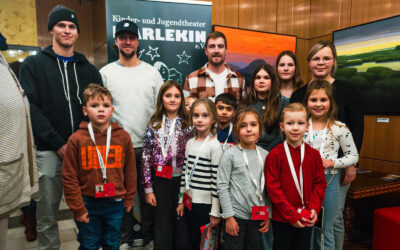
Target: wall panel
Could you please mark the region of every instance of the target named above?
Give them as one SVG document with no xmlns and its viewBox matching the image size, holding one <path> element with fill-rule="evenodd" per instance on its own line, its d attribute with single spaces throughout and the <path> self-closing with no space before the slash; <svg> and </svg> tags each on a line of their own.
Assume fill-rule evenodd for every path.
<svg viewBox="0 0 400 250">
<path fill-rule="evenodd" d="M 304 83 L 307 83 L 310 77 L 310 75 L 306 58 L 309 50 L 310 45 L 310 41 L 308 39 L 304 39 L 298 38 L 297 41 L 296 56 L 297 56 L 301 72 L 301 75 L 303 79 Z"/>
<path fill-rule="evenodd" d="M 218 23 L 212 23 L 226 26 L 235 27 L 239 27 L 239 0 L 218 0 Z"/>
<path fill-rule="evenodd" d="M 298 36 L 298 38 L 309 39 L 309 29 L 310 7 L 310 0 L 286 0 L 284 1 L 278 1 L 277 20 L 277 32 L 283 34 L 289 34 Z"/>
<path fill-rule="evenodd" d="M 8 44 L 18 45 L 33 46 L 37 46 L 37 32 L 36 11 L 35 0 L 0 0 L 0 31 L 7 40 Z"/>
<path fill-rule="evenodd" d="M 350 26 L 351 0 L 333 0 L 329 1 L 323 0 L 311 0 L 310 21 L 310 38 L 331 34 L 332 31 L 335 30 L 345 28 Z"/>
<path fill-rule="evenodd" d="M 242 28 L 254 30 L 264 31 L 276 33 L 277 11 L 277 0 L 241 0 L 239 4 L 239 27 Z"/>
<path fill-rule="evenodd" d="M 105 0 L 97 0 L 92 2 L 92 12 L 93 34 L 93 46 L 94 52 L 93 56 L 94 64 L 97 67 L 103 66 L 108 62 L 107 53 L 107 42 L 106 31 L 105 26 L 106 28 L 105 7 Z"/>
<path fill-rule="evenodd" d="M 353 26 L 381 19 L 393 16 L 400 14 L 400 1 L 396 0 L 352 0 L 351 9 L 351 26 Z"/>
<path fill-rule="evenodd" d="M 386 116 L 370 115 L 366 115 L 364 119 L 364 127 L 363 144 L 360 156 L 373 159 L 391 161 L 400 163 L 400 116 Z M 387 118 L 389 122 L 377 122 L 377 118 Z"/>
</svg>

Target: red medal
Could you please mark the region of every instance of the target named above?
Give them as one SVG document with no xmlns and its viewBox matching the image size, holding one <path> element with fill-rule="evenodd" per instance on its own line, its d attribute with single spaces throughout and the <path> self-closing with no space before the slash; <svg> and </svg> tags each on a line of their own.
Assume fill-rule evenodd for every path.
<svg viewBox="0 0 400 250">
<path fill-rule="evenodd" d="M 269 207 L 267 206 L 254 206 L 253 205 L 252 210 L 251 220 L 265 220 L 269 219 Z"/>
<path fill-rule="evenodd" d="M 156 176 L 164 178 L 171 179 L 172 177 L 173 168 L 171 166 L 167 166 L 159 164 L 158 164 L 156 168 Z"/>
<path fill-rule="evenodd" d="M 307 220 L 310 220 L 311 212 L 311 211 L 307 209 L 303 209 L 299 208 L 297 211 L 301 216 Z"/>
<path fill-rule="evenodd" d="M 115 196 L 115 184 L 113 183 L 105 183 L 103 184 L 96 184 L 95 187 L 95 198 L 98 198 L 111 197 Z"/>
<path fill-rule="evenodd" d="M 183 202 L 184 206 L 190 210 L 191 210 L 192 206 L 192 199 L 185 191 L 183 194 Z"/>
</svg>

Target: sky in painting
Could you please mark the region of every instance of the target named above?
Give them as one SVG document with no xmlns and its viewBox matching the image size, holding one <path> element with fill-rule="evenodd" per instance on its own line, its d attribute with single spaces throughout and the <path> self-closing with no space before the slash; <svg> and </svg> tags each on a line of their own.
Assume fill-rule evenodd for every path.
<svg viewBox="0 0 400 250">
<path fill-rule="evenodd" d="M 334 43 L 337 49 L 338 56 L 345 55 L 351 55 L 370 52 L 394 47 L 400 44 L 400 16 L 397 17 L 386 19 L 379 21 L 346 29 L 337 31 L 336 30 L 333 34 Z"/>
<path fill-rule="evenodd" d="M 255 31 L 245 30 L 219 26 L 215 26 L 213 30 L 223 32 L 228 40 L 227 49 L 227 54 L 226 61 L 230 63 L 237 63 L 239 62 L 248 64 L 257 59 L 263 59 L 272 65 L 281 51 L 288 50 L 296 51 L 296 37 L 294 36 L 281 35 Z"/>
</svg>

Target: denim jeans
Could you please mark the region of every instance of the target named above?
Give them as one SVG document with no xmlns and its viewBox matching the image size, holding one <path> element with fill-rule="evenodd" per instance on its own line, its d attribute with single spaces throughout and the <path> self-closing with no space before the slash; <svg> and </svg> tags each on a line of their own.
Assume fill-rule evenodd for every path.
<svg viewBox="0 0 400 250">
<path fill-rule="evenodd" d="M 263 245 L 263 249 L 266 250 L 272 250 L 273 248 L 273 232 L 272 221 L 270 218 L 270 224 L 268 232 L 264 233 L 262 233 L 261 238 Z"/>
<path fill-rule="evenodd" d="M 96 198 L 83 196 L 84 203 L 89 215 L 89 224 L 75 221 L 79 230 L 78 239 L 80 245 L 79 249 L 99 249 L 101 245 L 104 250 L 117 250 L 119 249 L 121 233 L 120 230 L 124 213 L 124 200 L 117 200 L 110 198 Z"/>
<path fill-rule="evenodd" d="M 323 234 L 324 250 L 331 250 L 335 249 L 335 242 L 333 226 L 335 217 L 338 212 L 340 200 L 340 179 L 341 179 L 339 174 L 325 174 L 327 183 L 329 183 L 325 191 L 325 197 L 323 205 L 324 209 L 322 228 Z"/>
<path fill-rule="evenodd" d="M 341 250 L 343 249 L 344 239 L 344 231 L 345 233 L 344 226 L 343 213 L 345 205 L 345 203 L 347 192 L 350 186 L 350 184 L 343 186 L 341 184 L 341 180 L 339 180 L 340 192 L 338 209 L 335 217 L 333 226 L 335 241 L 335 249 L 337 250 Z M 345 171 L 344 169 L 341 171 Z"/>
</svg>

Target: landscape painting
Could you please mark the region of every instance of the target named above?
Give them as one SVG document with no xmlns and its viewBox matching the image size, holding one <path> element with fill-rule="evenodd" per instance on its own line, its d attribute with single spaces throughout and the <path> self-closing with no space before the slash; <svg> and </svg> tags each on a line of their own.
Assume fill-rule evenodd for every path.
<svg viewBox="0 0 400 250">
<path fill-rule="evenodd" d="M 338 58 L 337 62 L 338 67 L 335 78 L 343 80 L 354 86 L 358 93 L 362 97 L 365 107 L 366 113 L 375 114 L 400 114 L 400 100 L 399 96 L 400 90 L 400 16 L 389 18 L 333 32 L 333 40 L 337 50 Z"/>
<path fill-rule="evenodd" d="M 214 25 L 213 27 L 214 31 L 219 31 L 225 34 L 227 41 L 227 52 L 226 61 L 230 66 L 230 67 L 244 75 L 247 85 L 250 84 L 253 72 L 256 67 L 263 63 L 267 63 L 274 66 L 277 57 L 281 51 L 290 50 L 296 53 L 296 36 L 276 34 L 250 30 Z"/>
</svg>

